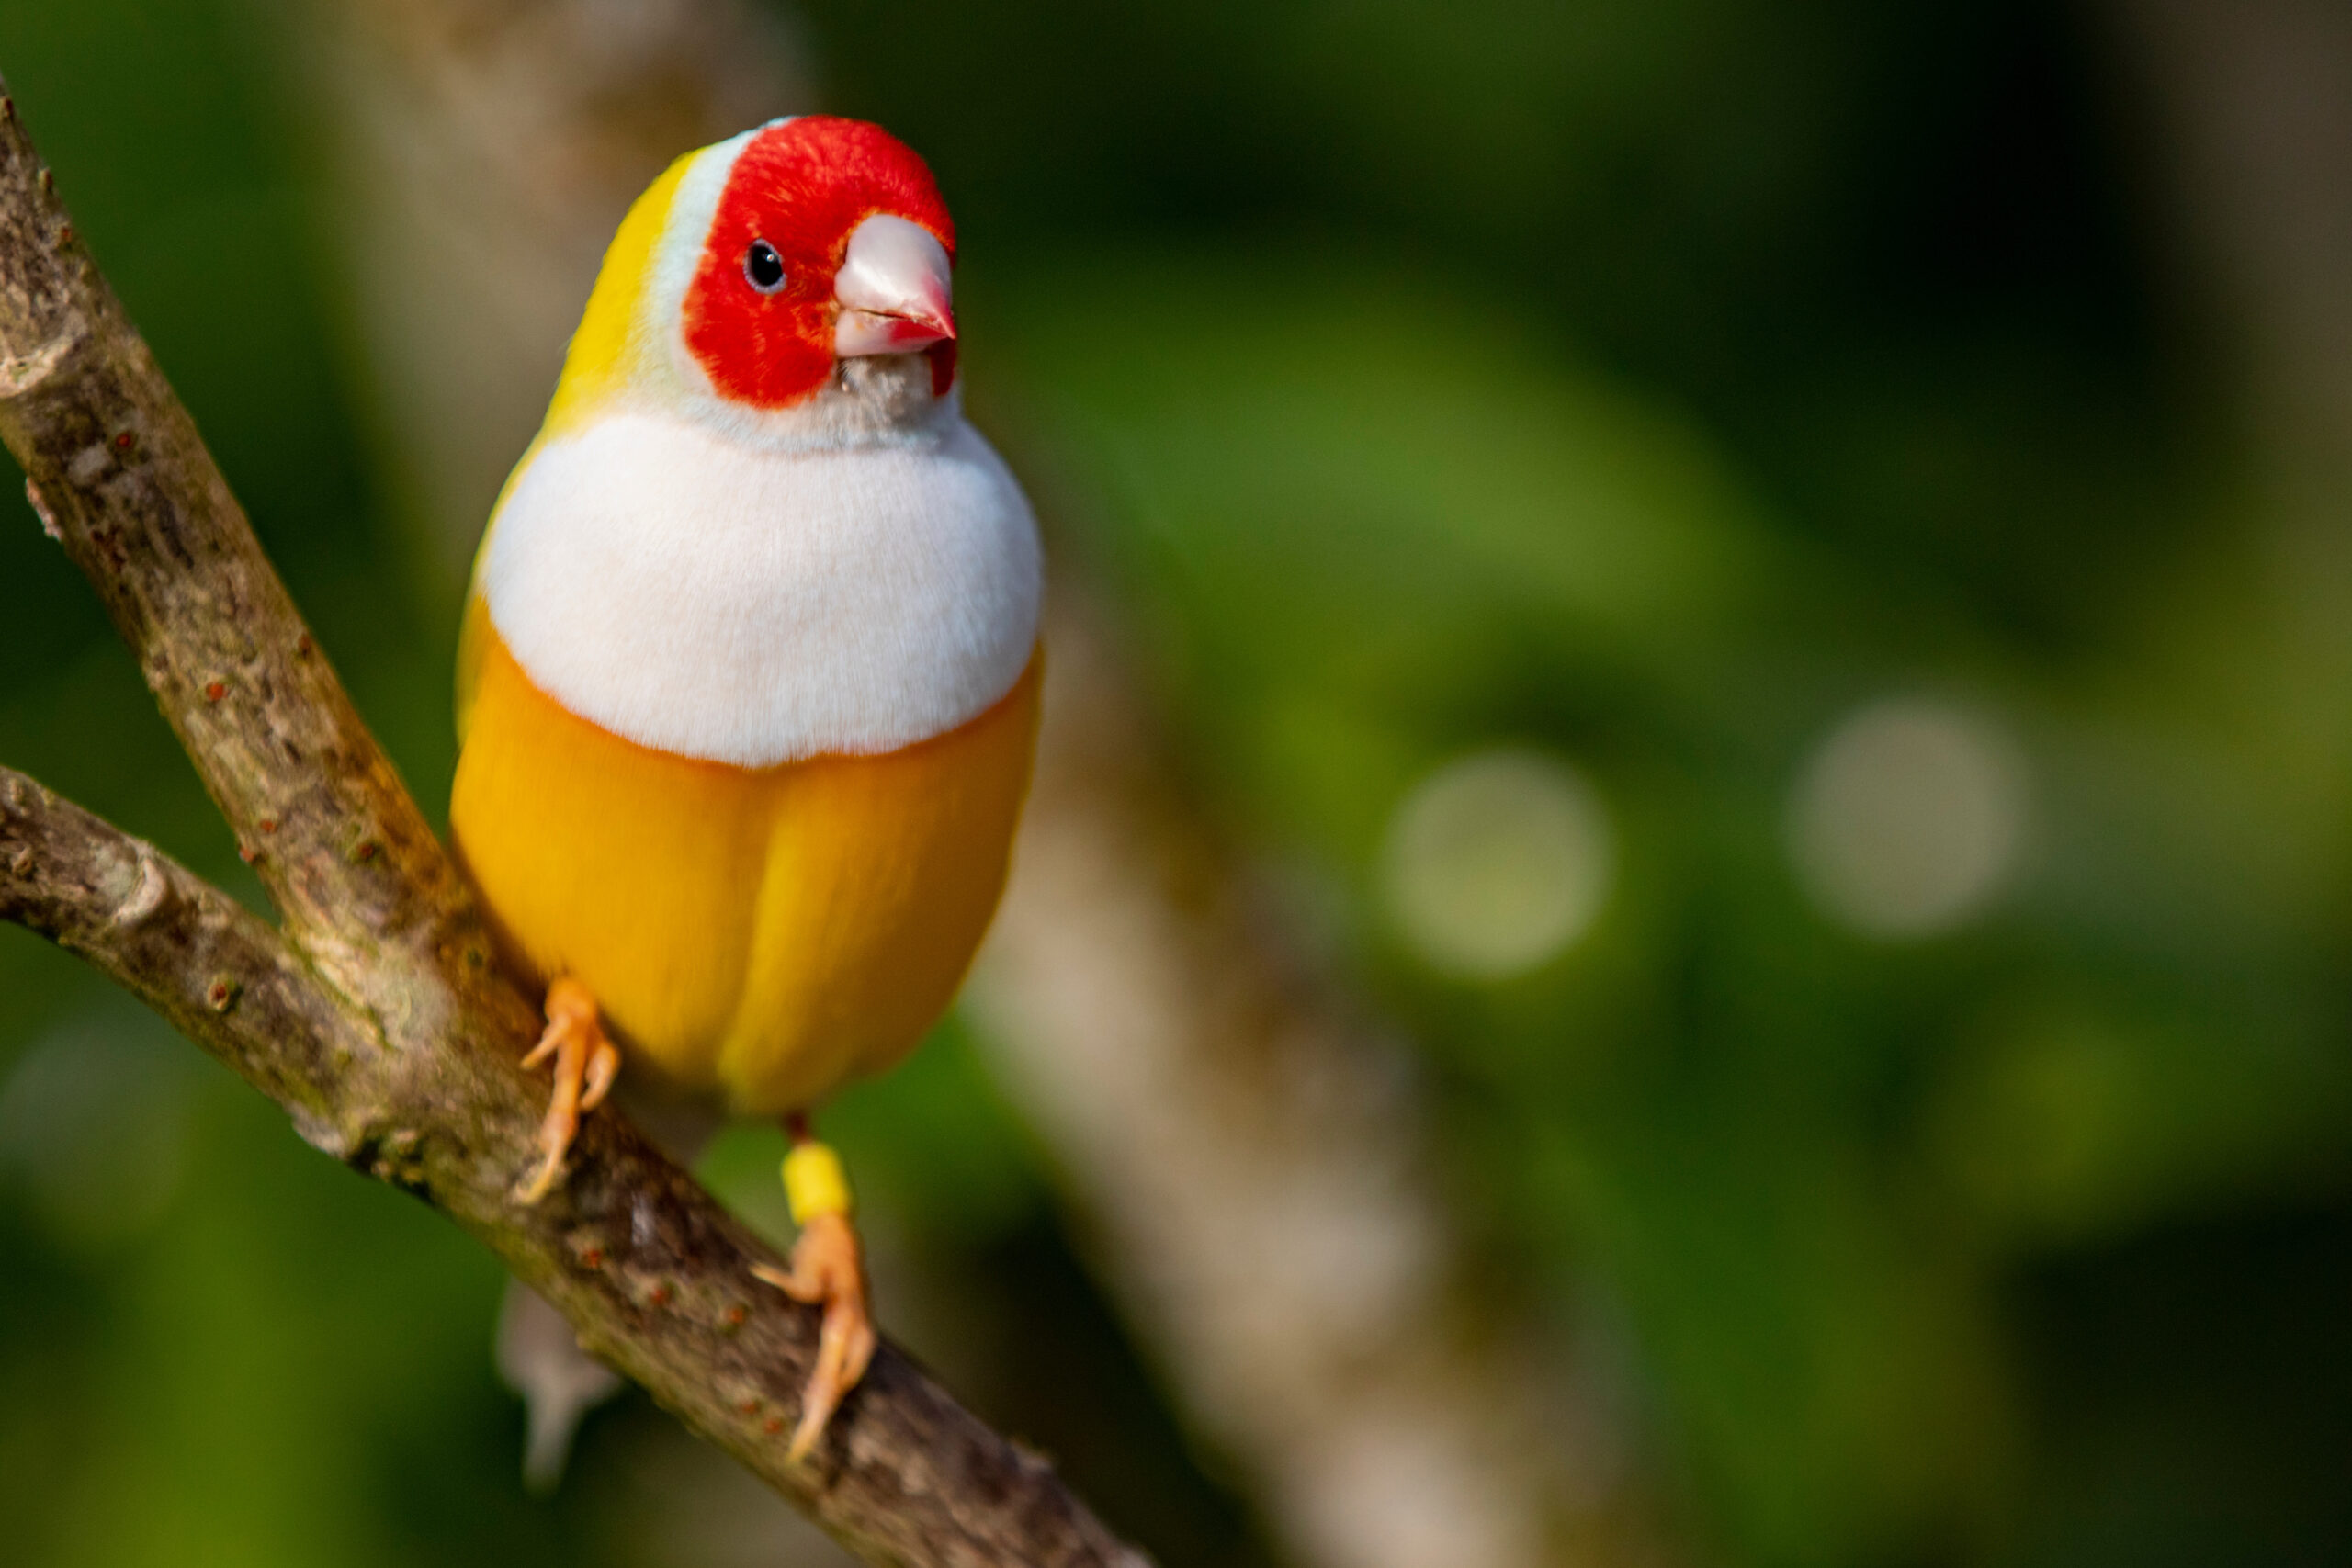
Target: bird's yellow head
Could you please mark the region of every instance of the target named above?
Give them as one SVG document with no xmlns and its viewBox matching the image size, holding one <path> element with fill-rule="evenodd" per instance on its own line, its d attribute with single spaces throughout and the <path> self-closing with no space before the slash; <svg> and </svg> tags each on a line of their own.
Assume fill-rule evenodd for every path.
<svg viewBox="0 0 2352 1568">
<path fill-rule="evenodd" d="M 935 184 L 921 157 L 877 126 L 827 116 L 782 119 L 681 158 L 635 204 L 612 244 L 569 356 L 548 424 L 554 434 L 624 405 L 671 408 L 757 445 L 841 444 L 918 424 L 952 398 L 957 368 L 951 285 L 955 231 Z"/>
</svg>

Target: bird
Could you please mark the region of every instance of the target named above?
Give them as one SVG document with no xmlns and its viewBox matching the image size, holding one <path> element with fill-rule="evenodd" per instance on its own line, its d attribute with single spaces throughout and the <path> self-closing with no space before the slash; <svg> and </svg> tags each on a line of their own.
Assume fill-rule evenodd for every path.
<svg viewBox="0 0 2352 1568">
<path fill-rule="evenodd" d="M 448 813 L 453 848 L 507 964 L 543 998 L 544 1031 L 523 1064 L 553 1072 L 549 1103 L 516 1200 L 536 1204 L 564 1181 L 576 1128 L 627 1069 L 630 1084 L 786 1127 L 784 1184 L 797 1230 L 787 1269 L 755 1266 L 760 1280 L 822 1310 L 819 1345 L 787 1457 L 807 1456 L 877 1345 L 846 1171 L 810 1118 L 834 1090 L 902 1060 L 952 1002 L 1001 897 L 1032 767 L 1039 705 L 1044 562 L 1033 510 L 1008 468 L 963 415 L 954 299 L 955 228 L 925 161 L 878 125 L 809 114 L 778 119 L 678 158 L 632 205 L 606 253 L 544 420 L 494 505 L 478 554 L 458 652 L 458 753 Z"/>
</svg>

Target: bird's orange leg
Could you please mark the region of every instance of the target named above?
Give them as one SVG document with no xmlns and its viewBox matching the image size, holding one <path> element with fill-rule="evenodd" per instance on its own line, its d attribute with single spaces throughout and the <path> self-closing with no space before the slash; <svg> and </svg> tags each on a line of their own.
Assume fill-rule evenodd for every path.
<svg viewBox="0 0 2352 1568">
<path fill-rule="evenodd" d="M 620 1056 L 602 1027 L 594 997 L 582 983 L 567 976 L 550 985 L 544 1002 L 546 1026 L 541 1038 L 521 1065 L 530 1070 L 552 1058 L 555 1083 L 539 1137 L 542 1162 L 536 1173 L 517 1190 L 517 1197 L 526 1204 L 535 1203 L 550 1191 L 563 1174 L 564 1161 L 582 1113 L 594 1109 L 607 1095 L 619 1069 Z"/>
<path fill-rule="evenodd" d="M 849 1189 L 837 1154 L 811 1135 L 805 1114 L 786 1120 L 793 1145 L 784 1166 L 784 1180 L 798 1231 L 788 1271 L 763 1264 L 752 1266 L 755 1276 L 800 1302 L 823 1307 L 818 1358 L 804 1393 L 801 1415 L 786 1453 L 787 1462 L 797 1462 L 813 1448 L 842 1399 L 861 1380 L 877 1346 L 877 1337 L 867 1306 L 862 1247 L 853 1224 Z"/>
</svg>

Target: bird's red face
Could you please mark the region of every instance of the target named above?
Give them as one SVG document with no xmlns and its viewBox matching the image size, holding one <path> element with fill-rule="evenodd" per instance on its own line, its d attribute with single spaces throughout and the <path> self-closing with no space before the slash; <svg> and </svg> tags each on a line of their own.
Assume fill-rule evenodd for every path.
<svg viewBox="0 0 2352 1568">
<path fill-rule="evenodd" d="M 825 386 L 842 359 L 867 355 L 924 353 L 930 357 L 933 395 L 944 395 L 956 378 L 956 342 L 948 280 L 955 243 L 952 224 L 928 168 L 911 150 L 876 125 L 812 115 L 768 127 L 753 135 L 737 156 L 684 302 L 684 342 L 722 398 L 761 409 L 787 408 Z"/>
</svg>

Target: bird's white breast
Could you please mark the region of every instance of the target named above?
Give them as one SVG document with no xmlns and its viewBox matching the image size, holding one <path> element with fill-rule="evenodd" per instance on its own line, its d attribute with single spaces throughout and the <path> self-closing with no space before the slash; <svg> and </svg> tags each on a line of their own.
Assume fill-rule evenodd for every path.
<svg viewBox="0 0 2352 1568">
<path fill-rule="evenodd" d="M 541 446 L 511 487 L 485 549 L 480 578 L 491 621 L 526 674 L 562 706 L 619 736 L 662 751 L 753 767 L 821 755 L 882 753 L 941 734 L 978 716 L 1008 692 L 1030 659 L 1037 634 L 1043 573 L 1033 513 L 1004 464 L 963 419 L 951 414 L 913 442 L 814 451 L 763 451 L 660 412 L 621 412 Z"/>
</svg>

